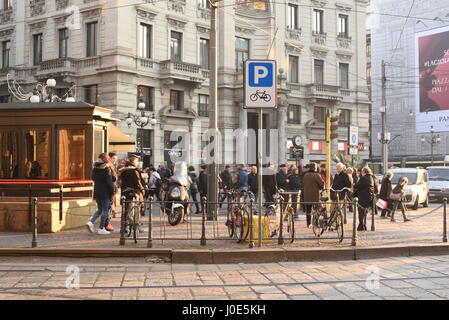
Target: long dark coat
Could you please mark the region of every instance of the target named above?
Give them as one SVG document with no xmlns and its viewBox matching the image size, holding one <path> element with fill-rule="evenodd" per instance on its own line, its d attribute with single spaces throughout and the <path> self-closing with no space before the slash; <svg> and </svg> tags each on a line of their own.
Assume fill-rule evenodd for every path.
<svg viewBox="0 0 449 320">
<path fill-rule="evenodd" d="M 355 191 L 354 197 L 358 197 L 360 206 L 365 207 L 363 208 L 368 208 L 373 206 L 373 202 L 374 196 L 378 191 L 377 180 L 371 174 L 367 174 L 361 177 L 354 187 Z"/>
<path fill-rule="evenodd" d="M 312 172 L 310 171 L 305 174 L 303 179 L 304 189 L 304 201 L 307 202 L 319 202 L 320 198 L 320 192 L 324 187 L 324 183 L 319 173 L 317 172 Z"/>
<path fill-rule="evenodd" d="M 392 190 L 392 185 L 391 180 L 385 177 L 382 182 L 381 186 L 380 193 L 379 197 L 384 200 L 387 201 L 389 200 L 389 197 Z"/>
</svg>

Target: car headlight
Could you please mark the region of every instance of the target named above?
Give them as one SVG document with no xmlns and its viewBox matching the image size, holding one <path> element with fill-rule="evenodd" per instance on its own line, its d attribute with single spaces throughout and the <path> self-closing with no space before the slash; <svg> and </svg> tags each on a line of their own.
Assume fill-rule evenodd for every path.
<svg viewBox="0 0 449 320">
<path fill-rule="evenodd" d="M 440 191 L 447 193 L 449 192 L 449 188 L 442 188 L 442 190 Z"/>
<path fill-rule="evenodd" d="M 171 192 L 171 197 L 173 198 L 177 198 L 181 196 L 181 191 L 179 187 L 176 187 L 172 189 Z"/>
</svg>

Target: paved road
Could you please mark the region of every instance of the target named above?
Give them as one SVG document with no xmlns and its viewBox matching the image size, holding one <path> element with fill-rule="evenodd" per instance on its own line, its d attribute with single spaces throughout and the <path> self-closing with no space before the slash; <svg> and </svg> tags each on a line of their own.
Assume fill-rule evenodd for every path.
<svg viewBox="0 0 449 320">
<path fill-rule="evenodd" d="M 433 256 L 429 257 L 395 258 L 357 261 L 325 262 L 294 262 L 259 264 L 200 265 L 159 263 L 141 258 L 105 258 L 93 259 L 26 257 L 0 258 L 0 299 L 117 299 L 170 300 L 239 299 L 243 300 L 274 299 L 305 300 L 336 299 L 384 300 L 397 299 L 434 299 L 441 300 L 449 298 L 449 256 Z M 79 289 L 67 289 L 67 285 L 77 287 L 77 268 L 79 268 Z M 67 266 L 77 266 L 69 269 L 70 273 L 66 273 Z"/>
<path fill-rule="evenodd" d="M 439 204 L 433 204 L 428 208 L 421 208 L 417 211 L 409 210 L 408 215 L 413 221 L 404 223 L 401 214 L 397 212 L 397 222 L 393 223 L 388 219 L 382 219 L 375 215 L 376 232 L 371 231 L 371 218 L 367 225 L 369 231 L 358 233 L 358 246 L 404 245 L 442 243 L 443 225 L 443 210 Z M 166 241 L 154 240 L 153 244 L 155 248 L 167 247 L 177 249 L 191 249 L 200 248 L 201 228 L 201 216 L 192 214 L 191 224 L 184 223 L 174 227 L 168 225 L 166 217 L 160 216 L 159 210 L 155 210 L 153 216 L 153 238 L 165 237 Z M 119 217 L 113 221 L 116 232 L 110 235 L 104 236 L 88 233 L 85 227 L 65 231 L 54 234 L 38 234 L 38 241 L 39 247 L 54 248 L 117 248 L 119 243 Z M 351 246 L 352 224 L 352 213 L 348 213 L 348 222 L 345 226 L 345 240 L 339 245 L 336 239 L 336 232 L 326 232 L 322 241 L 319 245 L 311 229 L 306 229 L 306 218 L 304 214 L 300 215 L 299 220 L 295 222 L 295 228 L 296 238 L 293 244 L 285 244 L 284 247 L 333 247 L 337 246 L 347 247 Z M 228 232 L 225 225 L 225 208 L 217 223 L 211 222 L 206 223 L 207 248 L 223 248 L 232 249 L 247 248 L 247 244 L 241 244 L 229 239 Z M 31 244 L 31 233 L 0 232 L 0 248 L 29 248 Z M 126 245 L 130 247 L 146 247 L 148 234 L 148 217 L 144 217 L 143 222 L 142 240 L 136 246 L 133 241 L 128 241 Z M 264 247 L 279 247 L 277 238 L 273 238 L 270 242 L 264 244 Z M 215 240 L 219 238 L 223 240 Z"/>
</svg>

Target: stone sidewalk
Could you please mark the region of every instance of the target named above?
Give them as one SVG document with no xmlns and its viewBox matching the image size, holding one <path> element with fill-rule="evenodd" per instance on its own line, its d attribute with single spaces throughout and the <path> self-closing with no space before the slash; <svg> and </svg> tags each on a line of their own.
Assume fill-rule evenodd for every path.
<svg viewBox="0 0 449 320">
<path fill-rule="evenodd" d="M 412 221 L 405 224 L 399 211 L 396 218 L 397 222 L 393 223 L 386 219 L 375 216 L 375 232 L 367 231 L 358 233 L 358 247 L 433 244 L 441 243 L 443 234 L 443 209 L 437 204 L 433 204 L 428 208 L 422 208 L 417 211 L 409 210 L 408 214 Z M 248 243 L 237 243 L 229 238 L 225 224 L 226 218 L 224 209 L 220 214 L 218 222 L 206 221 L 206 228 L 207 244 L 205 248 L 200 245 L 202 217 L 198 215 L 192 215 L 190 222 L 181 224 L 175 227 L 168 225 L 166 217 L 160 216 L 160 210 L 154 210 L 153 215 L 153 248 L 194 249 L 243 249 L 248 247 Z M 38 234 L 38 247 L 43 248 L 95 248 L 102 249 L 119 247 L 119 237 L 120 221 L 118 217 L 112 222 L 116 231 L 110 235 L 104 236 L 88 233 L 85 227 L 75 229 L 53 234 Z M 320 248 L 350 247 L 352 232 L 352 213 L 348 213 L 348 222 L 345 226 L 345 238 L 342 244 L 337 243 L 335 232 L 326 232 L 319 245 L 312 230 L 306 228 L 305 215 L 301 214 L 299 218 L 295 223 L 296 238 L 293 244 L 287 243 L 281 246 L 285 248 L 299 248 L 303 247 Z M 31 233 L 0 232 L 0 248 L 31 248 Z M 148 232 L 148 217 L 144 217 L 143 222 L 143 231 L 141 235 L 142 240 L 135 244 L 130 238 L 126 243 L 126 247 L 139 248 L 145 248 L 147 244 Z M 266 248 L 276 248 L 280 246 L 276 237 L 262 245 Z M 371 226 L 371 215 L 367 224 L 369 231 Z M 165 238 L 159 241 L 155 238 Z"/>
<path fill-rule="evenodd" d="M 290 262 L 255 264 L 218 264 L 214 265 L 154 264 L 147 262 L 143 259 L 118 259 L 114 258 L 93 260 L 66 258 L 0 258 L 0 300 L 18 299 L 23 300 L 47 299 L 80 300 L 272 300 L 277 299 L 288 300 L 447 300 L 449 296 L 449 256 L 435 256 L 433 257 L 406 257 L 357 261 L 311 262 Z M 69 273 L 65 272 L 68 265 L 77 266 L 79 271 L 79 289 L 67 289 L 66 282 Z"/>
</svg>

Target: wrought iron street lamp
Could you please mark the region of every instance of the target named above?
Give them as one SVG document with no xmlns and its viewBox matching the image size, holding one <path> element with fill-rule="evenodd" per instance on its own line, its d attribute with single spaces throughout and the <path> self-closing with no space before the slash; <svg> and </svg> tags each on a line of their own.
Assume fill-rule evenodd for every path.
<svg viewBox="0 0 449 320">
<path fill-rule="evenodd" d="M 145 111 L 146 105 L 143 101 L 140 101 L 137 106 L 139 111 L 141 111 L 136 114 L 134 114 L 128 113 L 127 117 L 124 119 L 129 128 L 130 128 L 133 123 L 138 127 L 141 129 L 140 146 L 139 145 L 140 151 L 143 155 L 143 152 L 144 128 L 149 125 L 153 128 L 157 123 L 154 112 L 150 118 L 146 115 Z"/>
<path fill-rule="evenodd" d="M 441 139 L 439 135 L 435 135 L 435 131 L 433 127 L 434 126 L 431 126 L 430 133 L 430 140 L 427 140 L 423 135 L 421 138 L 421 142 L 423 143 L 428 142 L 426 143 L 430 144 L 431 150 L 431 165 L 433 165 L 434 161 L 434 146 L 441 142 Z"/>
</svg>

